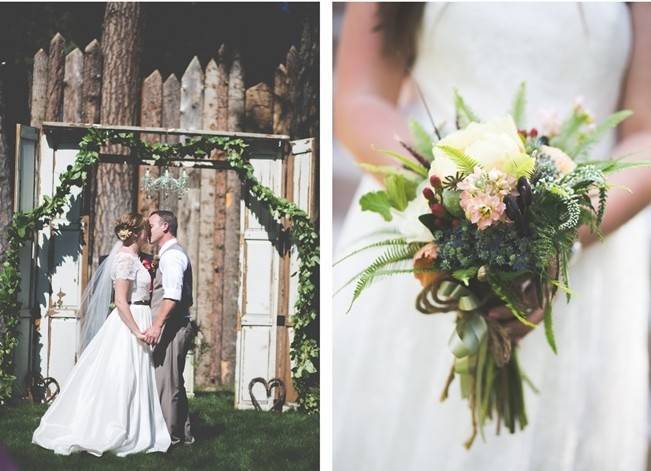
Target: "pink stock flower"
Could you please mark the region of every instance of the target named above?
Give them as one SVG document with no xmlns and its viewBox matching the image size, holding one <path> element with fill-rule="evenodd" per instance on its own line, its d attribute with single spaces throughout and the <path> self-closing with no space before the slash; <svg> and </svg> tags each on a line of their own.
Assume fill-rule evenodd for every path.
<svg viewBox="0 0 651 471">
<path fill-rule="evenodd" d="M 473 174 L 469 175 L 457 185 L 458 189 L 463 190 L 460 197 L 460 205 L 469 221 L 477 225 L 479 230 L 483 230 L 498 221 L 505 221 L 504 214 L 506 207 L 503 201 L 504 197 L 514 190 L 516 182 L 514 178 L 496 169 L 486 172 L 477 167 Z"/>
</svg>

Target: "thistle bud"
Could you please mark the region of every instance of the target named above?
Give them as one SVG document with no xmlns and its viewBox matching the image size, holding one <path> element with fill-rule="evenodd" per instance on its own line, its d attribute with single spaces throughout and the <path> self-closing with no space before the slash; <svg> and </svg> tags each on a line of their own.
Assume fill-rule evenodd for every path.
<svg viewBox="0 0 651 471">
<path fill-rule="evenodd" d="M 435 195 L 432 189 L 428 187 L 427 187 L 423 189 L 423 196 L 429 201 L 430 201 L 434 200 L 435 196 Z"/>
<path fill-rule="evenodd" d="M 532 128 L 529 132 L 529 136 L 532 138 L 535 138 L 538 134 L 538 132 L 536 128 Z"/>
<path fill-rule="evenodd" d="M 432 187 L 433 187 L 437 190 L 440 190 L 442 187 L 442 183 L 441 179 L 437 176 L 436 175 L 432 175 L 429 180 Z"/>
</svg>

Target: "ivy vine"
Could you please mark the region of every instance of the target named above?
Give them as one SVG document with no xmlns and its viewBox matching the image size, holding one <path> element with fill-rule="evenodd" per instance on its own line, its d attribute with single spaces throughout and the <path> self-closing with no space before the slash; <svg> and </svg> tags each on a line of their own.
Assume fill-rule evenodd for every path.
<svg viewBox="0 0 651 471">
<path fill-rule="evenodd" d="M 299 409 L 308 412 L 317 412 L 319 408 L 318 348 L 318 303 L 319 237 L 314 225 L 306 213 L 295 204 L 274 194 L 272 190 L 261 184 L 254 175 L 254 169 L 247 157 L 247 144 L 240 138 L 217 136 L 203 136 L 175 144 L 143 142 L 132 133 L 90 128 L 81 141 L 75 161 L 60 177 L 60 182 L 53 196 L 45 196 L 42 204 L 34 209 L 14 214 L 8 230 L 9 240 L 4 262 L 0 270 L 0 404 L 9 398 L 15 378 L 13 374 L 13 356 L 17 341 L 20 305 L 18 301 L 21 279 L 19 268 L 19 250 L 28 242 L 33 240 L 36 232 L 62 212 L 68 200 L 72 187 L 82 187 L 86 184 L 91 168 L 99 162 L 100 147 L 109 144 L 121 144 L 131 149 L 132 154 L 144 159 L 152 159 L 157 166 L 165 167 L 174 159 L 183 159 L 186 155 L 208 160 L 213 150 L 223 150 L 230 168 L 237 172 L 243 185 L 243 190 L 254 200 L 262 204 L 279 224 L 289 221 L 291 239 L 297 251 L 299 261 L 298 276 L 298 293 L 293 316 L 294 337 L 290 349 L 294 385 L 299 395 Z"/>
</svg>

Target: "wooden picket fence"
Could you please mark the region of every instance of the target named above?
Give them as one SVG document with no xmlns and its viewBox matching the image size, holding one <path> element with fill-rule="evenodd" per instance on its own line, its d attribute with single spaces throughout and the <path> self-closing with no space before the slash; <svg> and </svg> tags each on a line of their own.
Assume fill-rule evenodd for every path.
<svg viewBox="0 0 651 471">
<path fill-rule="evenodd" d="M 149 198 L 142 192 L 136 192 L 135 206 L 143 215 L 160 208 L 175 211 L 179 220 L 179 240 L 184 244 L 195 267 L 194 317 L 198 322 L 201 332 L 196 353 L 195 388 L 203 390 L 212 390 L 233 384 L 235 374 L 240 258 L 240 182 L 235 171 L 202 171 L 188 168 L 189 191 L 183 199 L 178 200 L 162 195 Z M 202 65 L 196 56 L 192 59 L 180 80 L 173 73 L 165 79 L 157 69 L 143 79 L 141 87 L 140 126 L 170 128 L 257 132 L 289 135 L 294 111 L 291 101 L 292 71 L 298 60 L 296 48 L 292 46 L 287 54 L 285 63 L 278 66 L 270 80 L 245 89 L 245 73 L 237 54 L 228 54 L 223 44 L 207 64 Z M 58 32 L 52 39 L 47 53 L 42 49 L 35 53 L 31 89 L 31 125 L 38 127 L 42 122 L 99 123 L 101 113 L 102 53 L 99 41 L 92 40 L 83 51 L 77 48 L 64 55 L 65 40 Z M 283 195 L 290 197 L 297 191 L 292 184 L 293 160 L 286 161 Z M 279 302 L 285 304 L 290 313 L 290 279 L 280 279 L 287 287 Z M 158 168 L 139 166 L 139 185 L 145 172 L 158 175 Z M 173 143 L 178 136 L 150 136 L 143 137 L 150 141 L 161 138 Z M 290 253 L 282 255 L 280 263 L 290 266 Z M 315 198 L 310 196 L 311 214 L 315 213 Z M 276 354 L 286 356 L 286 350 Z"/>
</svg>

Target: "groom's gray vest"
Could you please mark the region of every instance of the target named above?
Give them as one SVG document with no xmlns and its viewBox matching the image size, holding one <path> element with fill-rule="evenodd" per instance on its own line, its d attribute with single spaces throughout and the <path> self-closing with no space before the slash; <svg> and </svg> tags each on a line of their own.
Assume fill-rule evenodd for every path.
<svg viewBox="0 0 651 471">
<path fill-rule="evenodd" d="M 168 321 L 173 319 L 179 321 L 190 318 L 189 309 L 193 304 L 192 290 L 193 292 L 192 268 L 190 260 L 185 250 L 177 243 L 166 249 L 163 256 L 169 251 L 176 250 L 183 252 L 188 260 L 188 264 L 183 276 L 183 282 L 181 299 L 173 311 L 168 317 Z M 159 267 L 156 272 L 151 300 L 151 309 L 153 318 L 156 319 L 162 301 L 164 297 L 164 292 L 162 282 L 162 274 L 159 262 Z"/>
</svg>

